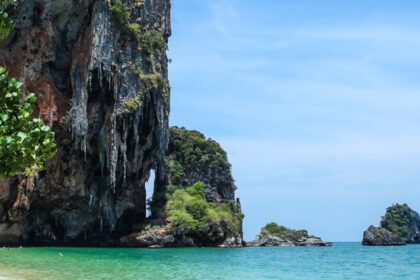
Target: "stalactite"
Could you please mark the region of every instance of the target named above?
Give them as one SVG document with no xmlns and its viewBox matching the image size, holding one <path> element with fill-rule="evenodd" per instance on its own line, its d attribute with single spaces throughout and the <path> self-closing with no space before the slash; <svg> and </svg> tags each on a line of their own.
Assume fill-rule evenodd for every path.
<svg viewBox="0 0 420 280">
<path fill-rule="evenodd" d="M 123 123 L 123 137 L 121 145 L 121 151 L 123 158 L 123 182 L 125 185 L 126 181 L 127 163 L 127 132 L 125 124 L 125 120 Z"/>
<path fill-rule="evenodd" d="M 108 161 L 109 177 L 109 183 L 111 187 L 111 189 L 115 194 L 116 186 L 116 175 L 117 171 L 118 155 L 117 139 L 116 122 L 116 118 L 114 114 L 115 113 L 112 113 L 111 118 L 111 132 L 110 138 L 111 136 L 111 142 L 109 148 L 109 157 Z"/>
<path fill-rule="evenodd" d="M 74 71 L 72 82 L 73 86 L 74 94 L 72 101 L 72 106 L 69 113 L 71 122 L 71 126 L 72 134 L 75 139 L 76 146 L 86 153 L 86 138 L 88 131 L 87 106 L 87 97 L 86 82 L 83 75 L 77 67 Z"/>
<path fill-rule="evenodd" d="M 56 237 L 61 242 L 83 241 L 91 243 L 107 241 L 127 233 L 124 227 L 129 228 L 135 223 L 143 223 L 145 218 L 144 182 L 150 169 L 164 165 L 164 156 L 167 148 L 168 112 L 162 113 L 169 108 L 160 89 L 145 90 L 139 77 L 127 65 L 134 62 L 142 72 L 149 72 L 151 67 L 142 60 L 144 54 L 139 41 L 125 25 L 115 22 L 105 0 L 45 0 L 41 1 L 18 1 L 15 17 L 26 20 L 16 21 L 16 37 L 7 48 L 1 48 L 0 60 L 5 57 L 6 61 L 1 61 L 20 76 L 29 90 L 37 92 L 43 86 L 37 85 L 37 80 L 47 81 L 60 111 L 56 112 L 60 121 L 53 119 L 59 150 L 57 158 L 46 164 L 47 173 L 41 178 L 35 192 L 28 195 L 28 210 L 16 222 L 22 230 L 16 238 L 30 242 L 31 236 L 36 236 L 39 242 L 47 242 Z M 168 16 L 169 0 L 148 0 L 140 7 L 133 6 L 134 0 L 124 2 L 131 7 L 131 20 L 138 22 L 144 28 L 154 28 L 158 25 L 164 25 L 160 18 Z M 118 110 L 121 100 L 137 95 L 143 89 L 144 98 L 137 108 L 122 112 Z M 26 51 L 21 46 L 31 44 L 33 33 L 46 41 L 39 49 L 39 54 L 30 53 L 30 45 Z M 154 59 L 164 66 L 158 72 L 166 78 L 166 59 L 163 55 Z M 61 83 L 62 72 L 70 74 L 69 83 Z M 35 2 L 40 6 L 42 15 L 35 15 Z M 39 233 L 38 227 L 46 228 L 45 233 Z M 162 35 L 167 40 L 170 30 Z M 38 221 L 36 226 L 26 221 Z M 119 224 L 126 225 L 119 229 Z M 35 25 L 34 20 L 41 21 Z"/>
</svg>

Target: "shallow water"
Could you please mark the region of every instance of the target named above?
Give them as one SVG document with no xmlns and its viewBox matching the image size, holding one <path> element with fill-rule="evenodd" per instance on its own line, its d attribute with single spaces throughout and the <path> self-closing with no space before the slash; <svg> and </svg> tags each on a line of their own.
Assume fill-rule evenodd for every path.
<svg viewBox="0 0 420 280">
<path fill-rule="evenodd" d="M 229 249 L 209 248 L 155 249 L 87 248 L 46 248 L 0 249 L 0 279 L 4 278 L 36 280 L 43 279 L 81 279 L 85 280 L 96 279 L 252 279 L 377 279 L 385 280 L 390 279 L 420 279 L 420 245 L 411 245 L 403 247 L 364 247 L 357 243 L 337 243 L 332 247 L 285 247 Z"/>
</svg>

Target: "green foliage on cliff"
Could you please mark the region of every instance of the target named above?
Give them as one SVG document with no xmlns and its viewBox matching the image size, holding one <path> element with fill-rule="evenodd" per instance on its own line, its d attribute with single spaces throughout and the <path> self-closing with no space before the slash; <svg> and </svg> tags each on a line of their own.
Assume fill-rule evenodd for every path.
<svg viewBox="0 0 420 280">
<path fill-rule="evenodd" d="M 382 217 L 381 226 L 403 238 L 408 238 L 408 233 L 407 229 L 409 228 L 410 221 L 413 219 L 414 211 L 410 209 L 407 204 L 395 204 L 387 209 L 385 216 Z"/>
<path fill-rule="evenodd" d="M 167 44 L 164 38 L 161 33 L 153 30 L 147 30 L 141 36 L 140 41 L 143 52 L 144 51 L 149 54 L 153 53 L 154 52 L 160 55 L 167 49 Z"/>
<path fill-rule="evenodd" d="M 126 113 L 131 112 L 139 108 L 141 104 L 143 95 L 144 95 L 142 91 L 138 92 L 133 96 L 129 98 L 125 98 L 122 100 L 120 105 L 118 109 L 117 107 L 117 111 L 121 113 Z"/>
<path fill-rule="evenodd" d="M 171 183 L 175 185 L 184 185 L 185 173 L 189 173 L 200 174 L 205 173 L 205 175 L 217 174 L 220 176 L 222 175 L 226 177 L 233 183 L 230 172 L 231 166 L 228 161 L 226 152 L 222 148 L 215 140 L 208 139 L 200 132 L 193 130 L 188 130 L 184 128 L 175 127 L 170 128 L 171 137 L 170 150 L 171 155 L 167 160 L 167 171 L 171 179 Z"/>
<path fill-rule="evenodd" d="M 166 165 L 166 170 L 171 177 L 171 180 L 175 182 L 180 182 L 185 175 L 184 170 L 181 164 L 177 161 L 171 160 L 167 160 Z"/>
<path fill-rule="evenodd" d="M 161 74 L 157 73 L 150 73 L 148 74 L 140 74 L 139 77 L 141 82 L 143 86 L 146 91 L 160 90 L 164 91 L 167 87 L 169 87 L 168 81 L 164 78 L 163 78 Z"/>
<path fill-rule="evenodd" d="M 274 222 L 273 222 L 266 224 L 261 230 L 261 235 L 273 234 L 283 236 L 290 236 L 299 238 L 300 237 L 308 237 L 308 232 L 305 230 L 296 230 L 285 227 Z"/>
<path fill-rule="evenodd" d="M 13 27 L 13 21 L 9 18 L 7 13 L 3 11 L 0 11 L 0 39 L 2 39 L 6 38 Z"/>
<path fill-rule="evenodd" d="M 129 21 L 130 17 L 130 11 L 128 7 L 120 0 L 116 0 L 111 5 L 112 18 L 116 21 L 121 24 L 127 23 Z"/>
<path fill-rule="evenodd" d="M 172 226 L 177 227 L 185 231 L 197 234 L 207 234 L 211 229 L 218 228 L 223 228 L 225 232 L 239 232 L 241 228 L 241 223 L 243 216 L 239 204 L 234 201 L 230 201 L 225 203 L 215 203 L 206 201 L 204 194 L 204 184 L 199 182 L 189 187 L 185 188 L 177 186 L 169 186 L 167 192 L 166 212 L 168 221 Z"/>
<path fill-rule="evenodd" d="M 135 94 L 122 99 L 117 109 L 118 112 L 122 113 L 126 113 L 131 112 L 139 108 L 142 103 L 144 97 L 149 93 L 154 94 L 152 93 L 161 92 L 165 97 L 169 92 L 169 84 L 168 80 L 158 73 L 144 73 L 140 67 L 133 62 L 129 62 L 128 66 L 134 75 L 138 77 L 142 85 L 142 89 Z"/>
<path fill-rule="evenodd" d="M 4 10 L 7 5 L 13 2 L 16 2 L 13 0 L 0 0 L 0 40 L 6 38 L 12 29 L 13 27 L 13 22 L 11 18 L 9 16 Z"/>
<path fill-rule="evenodd" d="M 140 35 L 141 30 L 141 26 L 137 23 L 129 23 L 128 26 L 127 26 L 134 35 L 138 36 L 139 33 Z"/>
<path fill-rule="evenodd" d="M 162 93 L 167 103 L 169 104 L 170 89 L 168 80 L 162 73 L 162 69 L 161 64 L 156 62 L 156 56 L 162 56 L 168 47 L 167 43 L 162 33 L 157 30 L 150 29 L 150 26 L 143 26 L 138 22 L 130 22 L 132 9 L 141 8 L 144 4 L 144 0 L 137 0 L 129 5 L 120 0 L 107 0 L 107 4 L 112 13 L 112 20 L 120 24 L 122 28 L 122 34 L 132 34 L 131 39 L 137 40 L 138 44 L 137 49 L 143 53 L 144 66 L 142 70 L 137 62 L 131 61 L 129 65 L 132 71 L 142 81 L 143 89 L 134 96 L 129 97 L 121 103 L 120 112 L 130 112 L 136 109 L 141 105 L 142 97 L 148 93 L 158 91 Z"/>
<path fill-rule="evenodd" d="M 0 177 L 5 176 L 12 176 L 22 172 L 28 175 L 37 169 L 42 170 L 44 161 L 51 158 L 55 155 L 56 149 L 54 135 L 41 119 L 32 117 L 36 100 L 35 94 L 31 93 L 23 95 L 21 89 L 22 83 L 18 80 L 14 78 L 8 79 L 5 68 L 0 67 Z"/>
</svg>

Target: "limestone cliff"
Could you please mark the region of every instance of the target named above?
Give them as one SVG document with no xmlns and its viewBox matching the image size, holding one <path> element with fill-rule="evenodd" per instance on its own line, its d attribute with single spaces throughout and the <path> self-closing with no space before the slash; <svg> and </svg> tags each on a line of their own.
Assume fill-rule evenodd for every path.
<svg viewBox="0 0 420 280">
<path fill-rule="evenodd" d="M 235 199 L 235 193 L 236 187 L 231 172 L 231 166 L 228 161 L 226 153 L 222 148 L 219 143 L 212 139 L 208 139 L 201 133 L 195 130 L 188 130 L 184 128 L 175 127 L 171 127 L 168 154 L 165 165 L 167 170 L 164 185 L 177 185 L 185 187 L 190 186 L 197 182 L 203 182 L 205 186 L 205 196 L 208 201 L 221 202 Z M 161 199 L 164 198 L 164 193 L 156 191 L 154 199 L 157 208 L 162 208 L 162 203 Z M 161 191 L 166 191 L 162 187 Z"/>
<path fill-rule="evenodd" d="M 239 201 L 235 200 L 235 187 L 226 153 L 216 141 L 207 138 L 199 132 L 176 128 L 169 130 L 168 123 L 170 104 L 166 49 L 170 32 L 170 0 L 19 0 L 8 10 L 15 22 L 15 28 L 7 39 L 1 42 L 0 65 L 6 65 L 10 76 L 21 78 L 24 92 L 35 92 L 37 96 L 37 115 L 44 119 L 55 133 L 58 149 L 57 157 L 47 162 L 43 173 L 0 180 L 0 244 L 64 245 L 185 246 L 242 246 L 242 214 Z M 146 202 L 145 184 L 152 169 L 156 174 L 153 201 Z M 151 208 L 152 216 L 146 217 L 147 206 Z"/>
<path fill-rule="evenodd" d="M 166 159 L 165 187 L 156 189 L 151 204 L 153 214 L 148 224 L 139 231 L 121 238 L 119 245 L 132 245 L 152 247 L 171 246 L 211 246 L 234 247 L 242 246 L 242 222 L 243 216 L 239 200 L 235 200 L 235 186 L 231 171 L 231 166 L 228 161 L 226 153 L 216 141 L 205 137 L 202 133 L 194 130 L 188 130 L 184 128 L 172 127 L 170 131 L 170 137 L 168 155 Z"/>
<path fill-rule="evenodd" d="M 113 240 L 131 232 L 134 225 L 144 223 L 146 216 L 146 198 L 144 185 L 152 168 L 157 172 L 156 187 L 163 186 L 165 165 L 165 156 L 168 145 L 169 86 L 167 80 L 167 67 L 166 46 L 170 31 L 170 0 L 46 0 L 19 0 L 9 11 L 15 21 L 15 27 L 7 40 L 1 42 L 0 63 L 6 65 L 10 75 L 23 79 L 24 90 L 37 93 L 37 114 L 49 123 L 56 135 L 58 153 L 54 159 L 46 163 L 45 171 L 37 177 L 4 179 L 0 184 L 0 243 L 63 244 L 109 244 Z"/>
</svg>

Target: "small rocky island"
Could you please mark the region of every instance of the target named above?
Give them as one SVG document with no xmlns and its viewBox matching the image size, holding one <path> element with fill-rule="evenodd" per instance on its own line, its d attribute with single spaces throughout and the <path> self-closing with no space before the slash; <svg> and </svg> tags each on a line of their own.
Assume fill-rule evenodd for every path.
<svg viewBox="0 0 420 280">
<path fill-rule="evenodd" d="M 370 226 L 364 233 L 362 244 L 370 246 L 398 246 L 413 243 L 420 243 L 420 218 L 418 213 L 413 210 L 406 204 L 395 204 L 388 208 L 385 215 L 383 216 L 379 227 Z"/>
<path fill-rule="evenodd" d="M 247 246 L 251 247 L 278 246 L 331 246 L 334 244 L 331 242 L 323 241 L 321 238 L 311 235 L 310 236 L 306 230 L 296 230 L 285 227 L 273 222 L 263 227 L 259 235 L 258 234 L 255 241 L 247 242 Z"/>
</svg>

